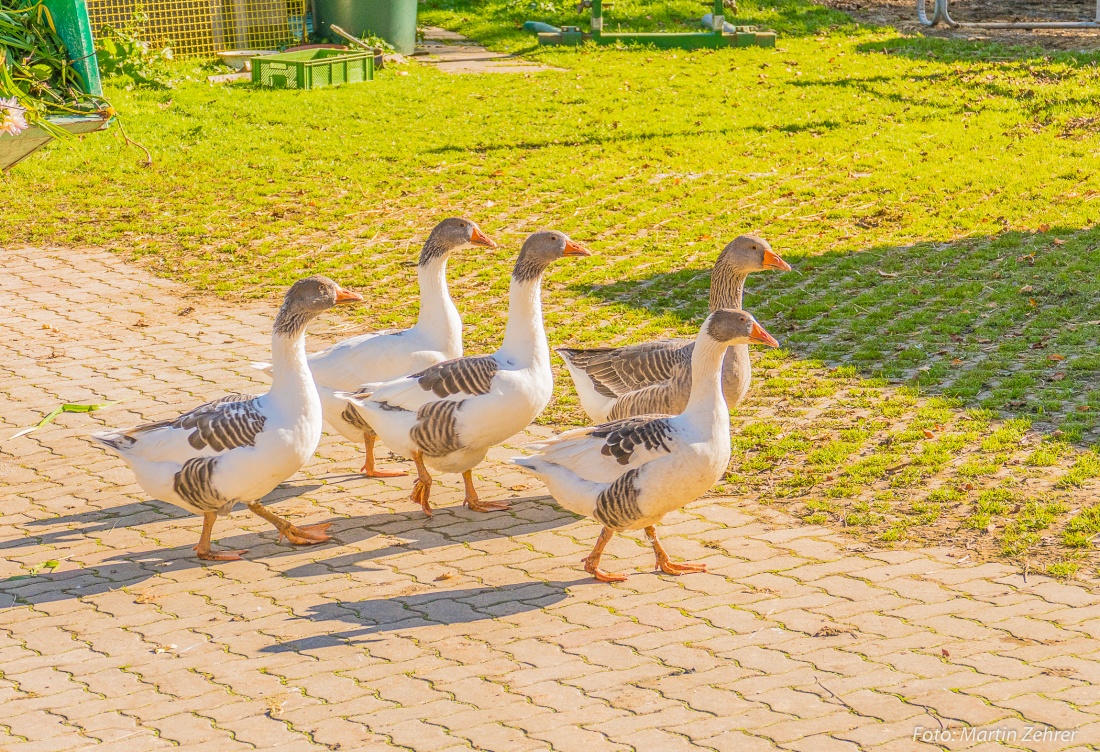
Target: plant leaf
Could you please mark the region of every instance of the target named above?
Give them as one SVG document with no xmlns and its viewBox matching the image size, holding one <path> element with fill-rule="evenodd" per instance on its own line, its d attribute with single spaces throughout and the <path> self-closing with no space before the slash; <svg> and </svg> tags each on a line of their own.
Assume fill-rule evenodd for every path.
<svg viewBox="0 0 1100 752">
<path fill-rule="evenodd" d="M 21 437 L 39 429 L 53 422 L 55 418 L 63 412 L 82 413 L 89 413 L 119 403 L 119 400 L 105 403 L 86 405 L 71 403 L 65 403 L 47 413 L 40 422 L 31 427 L 23 429 L 12 435 L 9 440 Z"/>
</svg>

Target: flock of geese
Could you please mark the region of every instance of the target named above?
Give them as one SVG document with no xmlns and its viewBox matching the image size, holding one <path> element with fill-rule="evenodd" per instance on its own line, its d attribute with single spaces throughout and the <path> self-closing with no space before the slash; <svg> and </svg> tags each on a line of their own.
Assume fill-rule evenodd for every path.
<svg viewBox="0 0 1100 752">
<path fill-rule="evenodd" d="M 553 378 L 541 307 L 541 281 L 549 265 L 560 258 L 589 256 L 591 252 L 558 231 L 537 231 L 525 240 L 512 271 L 507 325 L 501 345 L 493 354 L 462 357 L 461 319 L 447 289 L 446 266 L 451 253 L 476 246 L 497 247 L 472 220 L 450 217 L 437 225 L 425 242 L 419 258 L 420 309 L 416 325 L 407 330 L 366 333 L 307 356 L 305 343 L 307 322 L 334 306 L 364 299 L 321 275 L 300 280 L 291 286 L 273 323 L 271 364 L 257 364 L 271 373 L 271 389 L 260 397 L 232 393 L 170 420 L 93 434 L 95 440 L 121 455 L 146 493 L 203 516 L 203 529 L 195 550 L 200 560 L 238 560 L 245 551 L 213 550 L 210 541 L 215 520 L 241 502 L 295 545 L 328 541 L 329 523 L 298 527 L 267 509 L 259 500 L 301 468 L 316 451 L 325 421 L 348 440 L 365 444 L 364 474 L 372 478 L 406 474 L 377 468 L 373 448 L 379 438 L 395 453 L 412 458 L 417 474 L 411 498 L 431 516 L 432 470 L 463 474 L 466 505 L 478 512 L 505 510 L 508 502 L 479 500 L 471 472 L 492 448 L 522 431 L 543 411 L 552 396 Z M 698 498 L 723 476 L 731 455 L 729 408 L 744 399 L 750 384 L 749 344 L 779 345 L 741 306 L 745 280 L 750 272 L 791 269 L 760 237 L 740 236 L 726 246 L 715 263 L 710 290 L 710 313 L 694 340 L 662 340 L 615 348 L 559 349 L 594 426 L 572 430 L 529 447 L 534 453 L 511 461 L 540 479 L 563 508 L 603 523 L 603 531 L 583 566 L 596 579 L 612 583 L 626 578 L 600 569 L 602 552 L 616 531 L 643 529 L 654 550 L 658 569 L 670 574 L 705 571 L 705 565 L 673 562 L 658 539 L 654 527 L 667 514 Z"/>
</svg>

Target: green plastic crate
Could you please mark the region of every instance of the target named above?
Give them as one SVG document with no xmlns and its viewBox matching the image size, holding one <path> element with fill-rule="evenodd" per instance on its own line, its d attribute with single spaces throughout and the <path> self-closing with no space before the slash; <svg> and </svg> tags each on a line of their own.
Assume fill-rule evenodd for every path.
<svg viewBox="0 0 1100 752">
<path fill-rule="evenodd" d="M 356 52 L 328 49 L 316 49 L 258 57 L 252 59 L 252 80 L 255 84 L 277 88 L 309 90 L 326 86 L 371 81 L 374 76 L 374 54 L 368 51 Z"/>
</svg>

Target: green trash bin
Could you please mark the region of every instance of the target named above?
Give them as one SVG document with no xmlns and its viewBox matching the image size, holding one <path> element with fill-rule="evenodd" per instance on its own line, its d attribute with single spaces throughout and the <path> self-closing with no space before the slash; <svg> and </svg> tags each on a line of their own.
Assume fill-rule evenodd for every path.
<svg viewBox="0 0 1100 752">
<path fill-rule="evenodd" d="M 329 25 L 333 24 L 358 37 L 371 33 L 386 40 L 401 54 L 411 54 L 415 49 L 416 32 L 417 0 L 314 0 L 314 6 L 318 17 L 316 27 L 322 34 L 336 38 L 329 31 Z"/>
</svg>

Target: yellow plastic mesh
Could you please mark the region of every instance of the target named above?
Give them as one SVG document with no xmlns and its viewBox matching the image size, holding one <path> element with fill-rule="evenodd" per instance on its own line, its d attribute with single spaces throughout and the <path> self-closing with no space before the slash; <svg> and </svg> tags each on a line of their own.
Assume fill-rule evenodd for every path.
<svg viewBox="0 0 1100 752">
<path fill-rule="evenodd" d="M 209 56 L 218 51 L 244 49 L 275 49 L 301 41 L 306 0 L 87 0 L 91 25 L 97 34 L 102 26 L 123 27 L 138 11 L 147 18 L 142 25 L 142 37 L 154 44 L 169 43 L 176 56 Z"/>
</svg>

